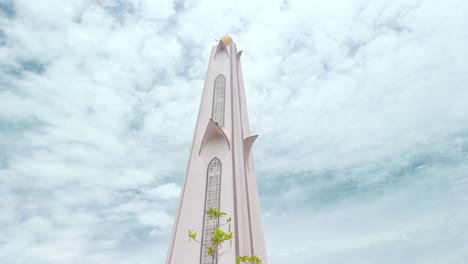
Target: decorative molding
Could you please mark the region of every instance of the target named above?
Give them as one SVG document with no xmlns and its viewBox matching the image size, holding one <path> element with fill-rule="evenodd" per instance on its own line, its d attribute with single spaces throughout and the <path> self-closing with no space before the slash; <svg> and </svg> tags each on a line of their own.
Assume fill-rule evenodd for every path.
<svg viewBox="0 0 468 264">
<path fill-rule="evenodd" d="M 214 56 L 214 60 L 216 60 L 216 55 L 217 57 L 218 53 L 220 53 L 224 51 L 225 51 L 229 59 L 229 53 L 226 45 L 220 40 L 217 46 L 216 51 Z"/>
<path fill-rule="evenodd" d="M 199 155 L 200 155 L 202 151 L 204 146 L 214 139 L 219 137 L 223 138 L 226 143 L 229 150 L 230 150 L 230 144 L 228 139 L 226 135 L 222 129 L 217 125 L 218 124 L 211 119 L 210 119 L 204 134 L 200 148 Z"/>
</svg>

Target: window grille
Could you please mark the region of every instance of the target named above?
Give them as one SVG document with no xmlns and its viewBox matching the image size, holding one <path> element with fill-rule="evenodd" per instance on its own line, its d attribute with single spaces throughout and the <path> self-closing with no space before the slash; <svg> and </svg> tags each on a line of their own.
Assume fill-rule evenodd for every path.
<svg viewBox="0 0 468 264">
<path fill-rule="evenodd" d="M 224 109 L 225 93 L 226 79 L 224 75 L 221 74 L 216 77 L 214 84 L 214 90 L 212 118 L 213 121 L 218 123 L 219 126 L 222 126 L 224 123 Z"/>
<path fill-rule="evenodd" d="M 207 178 L 207 184 L 205 206 L 206 210 L 213 208 L 219 210 L 220 184 L 221 176 L 221 163 L 218 158 L 214 158 L 208 165 Z M 203 245 L 210 245 L 211 241 L 212 233 L 219 224 L 218 219 L 209 219 L 206 215 L 203 230 Z M 212 264 L 213 259 L 211 255 L 206 254 L 206 249 L 207 248 L 203 247 L 202 264 Z"/>
</svg>

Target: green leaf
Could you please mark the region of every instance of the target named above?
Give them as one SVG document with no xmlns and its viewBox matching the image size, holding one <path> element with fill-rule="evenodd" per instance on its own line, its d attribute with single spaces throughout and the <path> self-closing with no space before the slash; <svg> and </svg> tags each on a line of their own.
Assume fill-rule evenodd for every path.
<svg viewBox="0 0 468 264">
<path fill-rule="evenodd" d="M 189 230 L 188 232 L 189 238 L 189 242 L 192 238 L 193 239 L 195 240 L 197 235 L 196 232 L 195 232 L 191 230 Z"/>
<path fill-rule="evenodd" d="M 206 249 L 206 253 L 209 255 L 214 255 L 215 251 L 214 251 L 213 247 L 209 247 Z"/>
<path fill-rule="evenodd" d="M 236 259 L 236 264 L 240 264 L 242 262 L 247 263 L 251 263 L 260 264 L 263 262 L 255 255 L 251 256 L 237 256 Z"/>
<path fill-rule="evenodd" d="M 207 210 L 206 209 L 205 214 L 208 215 L 209 219 L 213 219 L 220 218 L 226 215 L 226 213 L 218 211 L 216 208 L 211 208 Z"/>
</svg>

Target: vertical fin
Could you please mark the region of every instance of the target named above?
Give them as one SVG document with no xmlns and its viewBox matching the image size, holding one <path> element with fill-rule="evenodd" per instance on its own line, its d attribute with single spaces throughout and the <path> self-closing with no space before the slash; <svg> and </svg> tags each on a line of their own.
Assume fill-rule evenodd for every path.
<svg viewBox="0 0 468 264">
<path fill-rule="evenodd" d="M 253 135 L 248 137 L 243 140 L 244 148 L 244 159 L 247 165 L 249 160 L 250 154 L 253 144 L 255 141 L 257 139 L 258 135 Z"/>
</svg>

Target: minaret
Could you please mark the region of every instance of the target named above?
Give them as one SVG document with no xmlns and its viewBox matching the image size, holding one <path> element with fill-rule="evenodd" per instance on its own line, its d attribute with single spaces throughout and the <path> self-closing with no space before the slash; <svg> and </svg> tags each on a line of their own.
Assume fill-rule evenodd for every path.
<svg viewBox="0 0 468 264">
<path fill-rule="evenodd" d="M 210 208 L 216 208 L 232 217 L 232 229 L 234 236 L 231 249 L 220 259 L 218 264 L 233 264 L 236 256 L 251 255 L 256 255 L 261 259 L 263 264 L 267 264 L 267 260 L 258 192 L 253 159 L 251 149 L 257 135 L 251 135 L 248 118 L 245 93 L 240 59 L 243 51 L 237 51 L 236 45 L 230 36 L 224 35 L 217 45 L 212 48 L 190 154 L 168 251 L 166 264 L 211 264 L 211 257 L 207 256 L 200 244 L 188 241 L 188 230 L 195 230 L 202 241 L 209 241 L 213 228 L 217 225 L 216 221 L 205 218 L 204 211 Z"/>
</svg>

